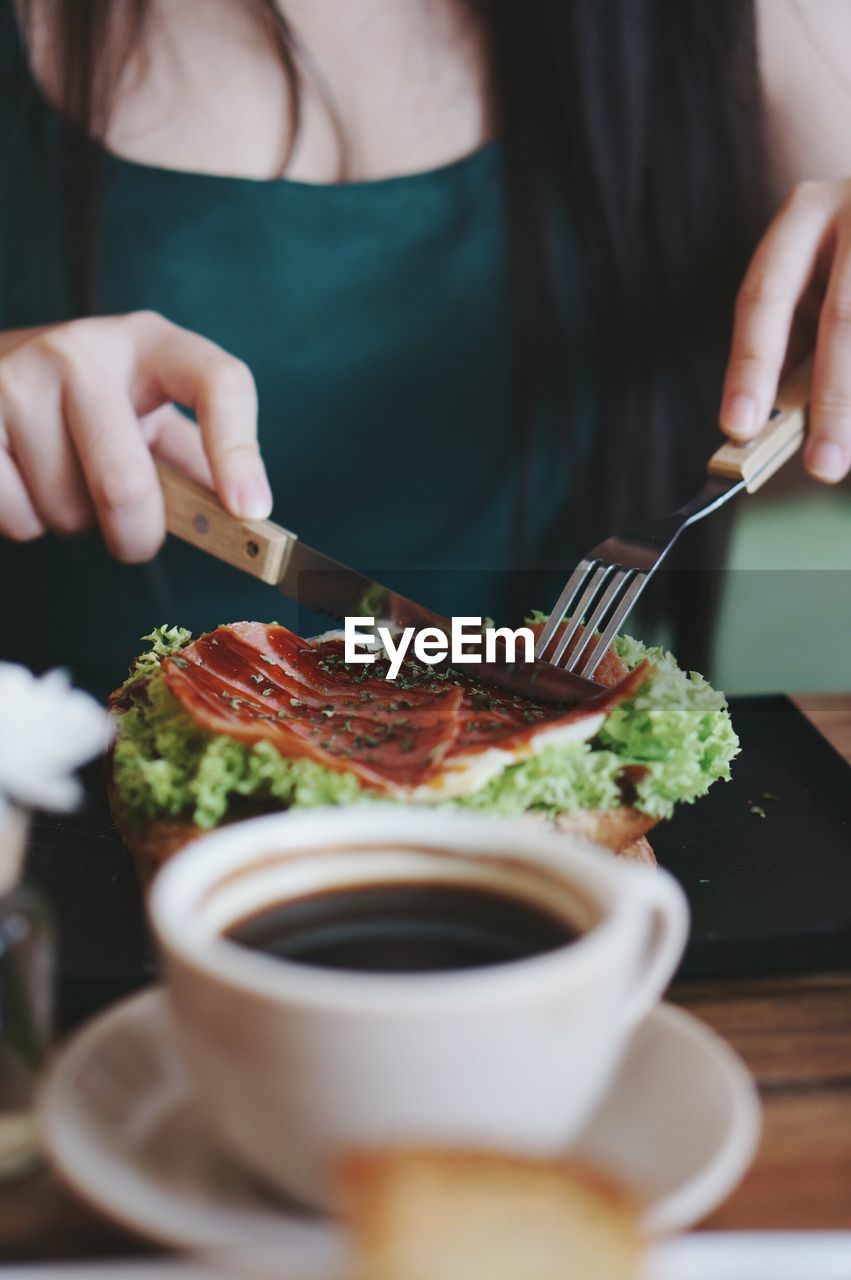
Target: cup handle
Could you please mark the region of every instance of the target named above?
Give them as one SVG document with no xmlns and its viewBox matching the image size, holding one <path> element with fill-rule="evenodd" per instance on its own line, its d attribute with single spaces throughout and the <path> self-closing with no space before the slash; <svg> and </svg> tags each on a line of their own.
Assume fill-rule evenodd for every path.
<svg viewBox="0 0 851 1280">
<path fill-rule="evenodd" d="M 645 915 L 647 934 L 644 952 L 634 986 L 628 996 L 623 1014 L 624 1024 L 631 1029 L 642 1020 L 661 996 L 677 965 L 688 937 L 689 915 L 687 900 L 678 883 L 668 873 L 658 869 L 621 868 L 634 877 L 634 890 L 638 909 Z"/>
</svg>

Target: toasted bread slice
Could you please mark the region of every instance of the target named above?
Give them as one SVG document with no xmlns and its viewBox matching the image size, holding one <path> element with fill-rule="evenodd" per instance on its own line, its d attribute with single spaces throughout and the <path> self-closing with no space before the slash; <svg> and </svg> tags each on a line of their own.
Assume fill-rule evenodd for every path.
<svg viewBox="0 0 851 1280">
<path fill-rule="evenodd" d="M 203 830 L 190 822 L 158 820 L 148 824 L 143 828 L 125 830 L 119 827 L 122 838 L 133 858 L 142 888 L 147 890 L 160 868 L 178 851 L 204 834 Z"/>
<path fill-rule="evenodd" d="M 645 834 L 656 825 L 658 820 L 634 808 L 625 806 L 609 810 L 584 810 L 560 815 L 553 820 L 556 830 L 583 835 L 621 855 L 655 864 L 655 857 Z"/>
<path fill-rule="evenodd" d="M 617 851 L 618 856 L 655 867 L 657 862 L 652 846 L 644 835 L 630 842 Z"/>
<path fill-rule="evenodd" d="M 639 1276 L 642 1245 L 637 1205 L 623 1190 L 600 1173 L 579 1165 L 492 1153 L 421 1148 L 406 1148 L 353 1155 L 341 1164 L 340 1199 L 354 1245 L 356 1280 L 567 1280 L 635 1280 Z"/>
<path fill-rule="evenodd" d="M 560 832 L 579 834 L 609 848 L 617 855 L 656 866 L 656 860 L 651 846 L 644 834 L 656 821 L 634 809 L 618 809 L 610 811 L 595 811 L 585 810 L 560 816 L 553 821 L 546 815 L 526 815 L 525 820 L 548 823 Z M 126 827 L 121 824 L 113 804 L 114 820 L 124 842 L 134 859 L 143 888 L 147 888 L 162 865 L 177 851 L 207 833 L 188 819 L 156 820 L 139 827 Z M 270 807 L 242 802 L 227 821 L 233 821 L 270 812 Z"/>
</svg>

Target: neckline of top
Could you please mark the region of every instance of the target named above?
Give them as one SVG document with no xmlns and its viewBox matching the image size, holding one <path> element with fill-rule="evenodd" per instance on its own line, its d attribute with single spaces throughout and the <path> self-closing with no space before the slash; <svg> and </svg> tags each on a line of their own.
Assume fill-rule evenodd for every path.
<svg viewBox="0 0 851 1280">
<path fill-rule="evenodd" d="M 227 184 L 249 188 L 266 187 L 311 194 L 334 193 L 344 196 L 398 188 L 407 189 L 412 186 L 446 182 L 474 170 L 501 154 L 501 140 L 497 138 L 486 142 L 472 151 L 438 166 L 395 175 L 350 181 L 313 182 L 284 175 L 266 178 L 177 168 L 136 160 L 118 153 L 99 143 L 98 149 L 106 163 L 168 180 L 175 180 Z M 58 114 L 47 102 L 45 107 Z"/>
<path fill-rule="evenodd" d="M 190 170 L 133 159 L 111 149 L 99 140 L 94 144 L 106 163 L 166 179 L 228 184 L 250 187 L 268 186 L 308 193 L 354 193 L 377 191 L 432 182 L 444 182 L 475 168 L 501 153 L 501 140 L 494 137 L 473 150 L 442 164 L 426 169 L 374 178 L 324 183 L 292 178 L 285 175 L 266 178 L 197 170 Z M 16 55 L 25 73 L 30 90 L 41 108 L 59 127 L 68 123 L 60 109 L 51 101 L 38 80 L 30 63 L 14 0 L 5 0 Z"/>
</svg>

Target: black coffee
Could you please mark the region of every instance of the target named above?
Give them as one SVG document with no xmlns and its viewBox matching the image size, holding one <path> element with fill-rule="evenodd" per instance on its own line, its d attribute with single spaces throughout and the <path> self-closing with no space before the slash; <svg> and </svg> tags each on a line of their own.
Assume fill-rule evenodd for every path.
<svg viewBox="0 0 851 1280">
<path fill-rule="evenodd" d="M 577 934 L 564 920 L 527 901 L 482 888 L 428 881 L 387 883 L 339 887 L 288 900 L 255 913 L 230 928 L 225 935 L 237 943 L 287 961 L 326 968 L 367 972 L 429 972 L 472 969 L 515 961 L 545 953 L 573 941 Z"/>
</svg>

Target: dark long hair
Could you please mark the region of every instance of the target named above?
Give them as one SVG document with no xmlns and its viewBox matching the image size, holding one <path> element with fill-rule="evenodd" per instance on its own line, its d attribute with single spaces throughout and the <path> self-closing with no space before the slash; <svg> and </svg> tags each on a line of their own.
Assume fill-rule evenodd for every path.
<svg viewBox="0 0 851 1280">
<path fill-rule="evenodd" d="M 530 456 L 542 405 L 561 406 L 566 467 L 578 453 L 567 395 L 572 349 L 563 312 L 563 290 L 556 288 L 559 223 L 569 218 L 583 253 L 588 337 L 602 398 L 593 447 L 575 484 L 565 544 L 582 549 L 613 529 L 666 510 L 691 494 L 716 441 L 716 409 L 735 290 L 762 223 L 762 151 L 753 0 L 490 0 L 463 0 L 476 11 L 489 40 L 492 93 L 504 151 L 514 308 L 517 420 Z M 92 309 L 100 148 L 117 86 L 143 44 L 151 0 L 52 0 L 62 52 L 61 104 L 68 120 L 72 234 L 81 310 Z M 299 59 L 296 36 L 274 0 L 239 0 L 255 9 L 279 55 L 289 90 L 291 128 L 285 164 L 299 127 Z M 685 662 L 701 657 L 711 595 L 701 574 L 697 607 L 681 583 L 673 603 L 657 591 L 656 602 L 674 620 L 678 647 Z M 716 518 L 690 537 L 690 560 L 718 565 L 725 529 Z M 519 526 L 522 532 L 526 481 L 518 482 Z"/>
</svg>

